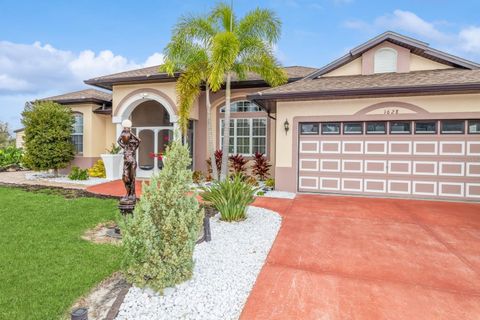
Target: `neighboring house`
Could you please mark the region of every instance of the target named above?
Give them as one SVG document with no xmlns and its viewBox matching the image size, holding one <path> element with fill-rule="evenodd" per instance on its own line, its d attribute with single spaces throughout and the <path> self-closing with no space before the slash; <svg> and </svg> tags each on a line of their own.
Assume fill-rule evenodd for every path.
<svg viewBox="0 0 480 320">
<path fill-rule="evenodd" d="M 19 128 L 21 129 L 14 130 L 15 136 L 15 146 L 18 148 L 23 148 L 24 142 L 24 128 Z"/>
<path fill-rule="evenodd" d="M 290 83 L 276 88 L 269 88 L 258 76 L 251 74 L 246 81 L 233 80 L 232 87 L 232 109 L 231 152 L 249 156 L 256 151 L 265 152 L 271 163 L 277 189 L 286 191 L 473 200 L 480 201 L 480 65 L 430 48 L 426 43 L 391 32 L 387 32 L 351 50 L 348 54 L 320 69 L 304 67 L 285 67 Z M 83 117 L 82 139 L 77 139 L 78 144 L 83 141 L 82 153 L 75 159 L 76 164 L 91 165 L 120 133 L 122 120 L 131 118 L 135 132 L 143 140 L 138 154 L 139 166 L 138 175 L 147 177 L 161 168 L 161 163 L 151 155 L 161 153 L 177 125 L 175 82 L 178 76 L 172 77 L 158 72 L 157 66 L 90 79 L 86 83 L 112 92 L 112 96 L 95 90 L 91 90 L 48 98 L 70 106 Z M 195 170 L 206 171 L 207 146 L 206 115 L 203 93 L 192 109 L 188 139 L 191 145 Z M 213 123 L 216 146 L 220 148 L 225 96 L 223 90 L 212 95 Z"/>
</svg>

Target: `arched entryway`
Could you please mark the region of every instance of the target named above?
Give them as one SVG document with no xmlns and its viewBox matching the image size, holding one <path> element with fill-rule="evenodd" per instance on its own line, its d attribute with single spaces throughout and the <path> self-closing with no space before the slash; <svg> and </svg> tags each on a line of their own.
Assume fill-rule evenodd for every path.
<svg viewBox="0 0 480 320">
<path fill-rule="evenodd" d="M 137 154 L 138 168 L 138 175 L 141 177 L 148 177 L 157 172 L 163 168 L 163 157 L 167 144 L 173 139 L 174 131 L 174 125 L 170 120 L 170 116 L 164 107 L 156 101 L 151 100 L 139 104 L 132 112 L 130 116 L 134 132 L 142 141 Z"/>
<path fill-rule="evenodd" d="M 137 154 L 138 169 L 137 170 L 137 176 L 147 178 L 151 176 L 163 168 L 162 154 L 165 152 L 166 146 L 172 139 L 176 138 L 175 133 L 178 132 L 177 127 L 177 117 L 174 112 L 174 107 L 169 100 L 155 92 L 143 91 L 128 96 L 119 103 L 117 116 L 113 117 L 113 122 L 117 124 L 117 137 L 122 129 L 121 122 L 126 119 L 132 120 L 132 130 L 142 141 Z"/>
</svg>

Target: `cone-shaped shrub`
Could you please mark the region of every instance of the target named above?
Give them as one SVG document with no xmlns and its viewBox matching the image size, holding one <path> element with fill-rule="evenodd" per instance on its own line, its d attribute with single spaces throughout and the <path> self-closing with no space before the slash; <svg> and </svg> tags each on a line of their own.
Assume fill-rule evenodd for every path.
<svg viewBox="0 0 480 320">
<path fill-rule="evenodd" d="M 193 252 L 195 243 L 198 237 L 203 215 L 195 195 L 188 195 L 192 181 L 192 171 L 187 169 L 191 161 L 187 147 L 181 145 L 179 141 L 174 141 L 167 149 L 165 157 L 165 165 L 161 172 L 152 178 L 150 184 L 144 184 L 142 196 L 135 209 L 133 216 L 126 219 L 122 229 L 124 252 L 123 267 L 128 280 L 141 287 L 147 286 L 160 292 L 165 288 L 181 283 L 191 278 L 193 269 Z"/>
</svg>

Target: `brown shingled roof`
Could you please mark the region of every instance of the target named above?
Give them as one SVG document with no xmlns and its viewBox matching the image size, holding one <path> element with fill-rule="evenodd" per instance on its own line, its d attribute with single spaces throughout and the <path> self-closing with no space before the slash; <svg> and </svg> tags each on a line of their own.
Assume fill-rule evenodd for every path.
<svg viewBox="0 0 480 320">
<path fill-rule="evenodd" d="M 417 71 L 406 73 L 386 73 L 370 75 L 337 76 L 333 77 L 321 77 L 313 79 L 307 78 L 281 86 L 264 90 L 250 97 L 256 100 L 280 99 L 321 96 L 340 96 L 364 94 L 407 93 L 413 93 L 420 90 L 443 91 L 448 90 L 473 88 L 477 87 L 480 92 L 480 70 L 452 69 L 442 69 L 438 70 Z"/>
<path fill-rule="evenodd" d="M 79 91 L 71 92 L 60 95 L 39 99 L 40 100 L 47 100 L 54 101 L 60 103 L 66 103 L 64 104 L 73 103 L 92 102 L 101 104 L 111 102 L 112 98 L 111 94 L 106 92 L 94 89 L 87 89 Z"/>
<path fill-rule="evenodd" d="M 108 89 L 111 89 L 114 84 L 125 83 L 159 81 L 174 81 L 180 75 L 177 73 L 172 77 L 165 73 L 158 72 L 160 66 L 153 66 L 145 68 L 132 70 L 104 76 L 93 78 L 85 81 L 84 83 Z M 314 68 L 301 66 L 290 66 L 288 67 L 284 67 L 289 79 L 293 80 L 302 79 L 318 69 Z M 246 80 L 240 81 L 237 77 L 232 77 L 232 81 L 246 82 L 251 81 L 262 81 L 261 77 L 254 73 L 249 73 Z"/>
</svg>

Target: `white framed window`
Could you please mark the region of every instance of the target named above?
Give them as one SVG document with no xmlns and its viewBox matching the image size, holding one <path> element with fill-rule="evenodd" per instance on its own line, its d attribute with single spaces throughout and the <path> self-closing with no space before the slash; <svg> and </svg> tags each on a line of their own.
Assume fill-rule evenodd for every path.
<svg viewBox="0 0 480 320">
<path fill-rule="evenodd" d="M 267 154 L 267 118 L 235 118 L 230 120 L 230 139 L 229 154 L 241 154 L 246 156 L 250 156 L 256 152 Z M 225 119 L 220 119 L 220 136 L 221 148 L 223 145 Z"/>
<path fill-rule="evenodd" d="M 374 73 L 380 73 L 397 72 L 397 58 L 398 54 L 396 50 L 391 48 L 381 48 L 375 52 L 374 57 Z"/>
<path fill-rule="evenodd" d="M 74 121 L 72 133 L 72 142 L 74 146 L 75 150 L 75 153 L 80 154 L 84 153 L 83 152 L 83 114 L 79 113 L 74 113 Z"/>
<path fill-rule="evenodd" d="M 230 110 L 232 113 L 243 112 L 259 112 L 261 111 L 260 107 L 256 104 L 250 101 L 244 100 L 240 101 L 237 101 L 230 104 Z M 224 105 L 221 109 L 220 107 L 220 113 L 224 113 L 225 111 L 225 107 Z"/>
</svg>

